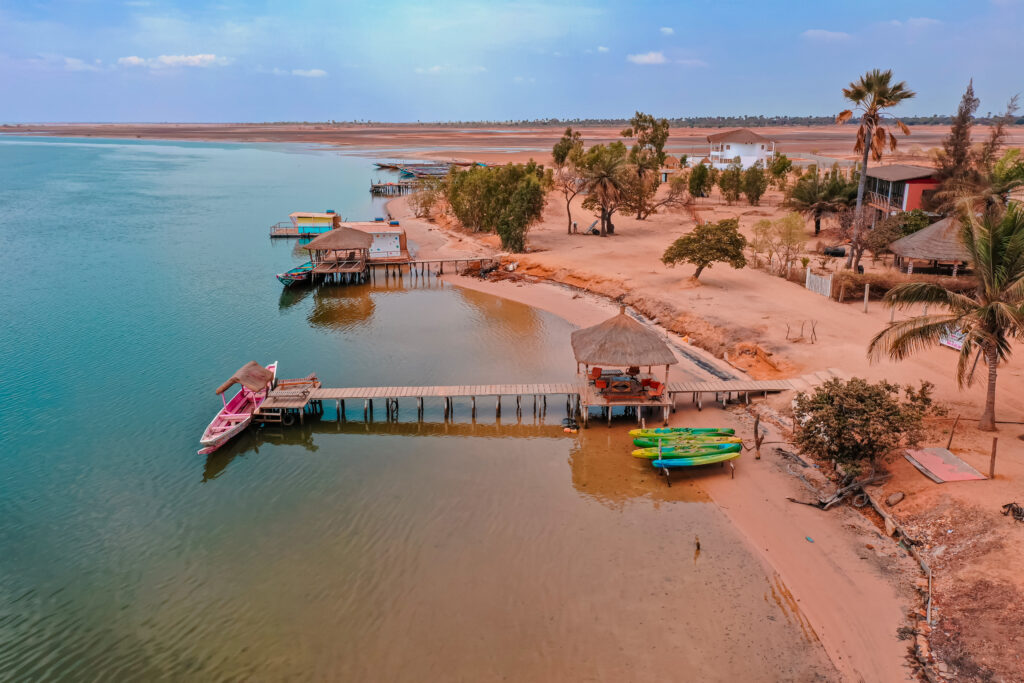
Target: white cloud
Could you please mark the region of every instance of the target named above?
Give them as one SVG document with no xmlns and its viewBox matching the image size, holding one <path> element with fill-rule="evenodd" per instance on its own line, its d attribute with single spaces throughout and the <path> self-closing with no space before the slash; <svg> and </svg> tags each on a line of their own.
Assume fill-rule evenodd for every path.
<svg viewBox="0 0 1024 683">
<path fill-rule="evenodd" d="M 647 53 L 627 55 L 626 60 L 634 64 L 641 65 L 654 65 L 663 64 L 667 61 L 663 53 L 653 51 Z"/>
<path fill-rule="evenodd" d="M 600 53 L 607 53 L 609 50 L 609 48 L 605 46 L 598 46 L 596 50 Z"/>
<path fill-rule="evenodd" d="M 482 66 L 462 66 L 440 65 L 435 65 L 427 67 L 416 67 L 414 70 L 415 73 L 420 74 L 435 75 L 444 73 L 459 74 L 475 74 L 485 72 L 486 68 Z"/>
<path fill-rule="evenodd" d="M 64 68 L 69 71 L 96 71 L 100 70 L 99 61 L 98 59 L 94 65 L 77 58 L 64 57 Z"/>
<path fill-rule="evenodd" d="M 152 58 L 143 58 L 136 56 L 123 57 L 118 59 L 118 65 L 130 67 L 147 67 L 153 69 L 188 67 L 198 67 L 203 68 L 211 66 L 221 66 L 231 63 L 229 59 L 212 54 L 195 54 L 193 55 L 162 55 Z"/>
<path fill-rule="evenodd" d="M 301 77 L 312 78 L 327 77 L 327 71 L 320 69 L 310 69 L 306 70 L 300 69 L 293 69 L 291 72 L 292 75 Z"/>
<path fill-rule="evenodd" d="M 819 42 L 841 42 L 851 39 L 850 34 L 844 32 L 821 29 L 810 29 L 805 31 L 801 34 L 804 38 Z"/>
<path fill-rule="evenodd" d="M 661 27 L 659 30 L 661 33 L 667 36 L 670 36 L 674 34 L 674 29 L 671 27 Z"/>
</svg>

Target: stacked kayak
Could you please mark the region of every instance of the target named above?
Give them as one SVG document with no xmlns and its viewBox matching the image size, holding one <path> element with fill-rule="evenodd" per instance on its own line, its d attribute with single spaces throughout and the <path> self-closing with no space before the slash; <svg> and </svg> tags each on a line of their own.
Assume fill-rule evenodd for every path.
<svg viewBox="0 0 1024 683">
<path fill-rule="evenodd" d="M 639 448 L 663 446 L 668 446 L 692 444 L 707 443 L 741 443 L 741 438 L 736 436 L 710 436 L 698 435 L 694 436 L 676 435 L 668 435 L 656 437 L 637 437 L 633 439 L 633 444 Z"/>
<path fill-rule="evenodd" d="M 666 446 L 641 448 L 632 451 L 634 457 L 650 459 L 665 459 L 696 458 L 716 455 L 740 453 L 742 449 L 742 443 L 720 443 L 686 442 Z"/>
<path fill-rule="evenodd" d="M 666 427 L 664 428 L 653 428 L 635 429 L 630 431 L 629 435 L 633 437 L 652 437 L 654 438 L 670 436 L 731 436 L 735 434 L 735 430 L 731 428 L 719 428 L 715 427 L 705 428 L 673 427 Z"/>
<path fill-rule="evenodd" d="M 666 469 L 697 466 L 719 463 L 737 458 L 741 455 L 739 451 L 723 452 L 717 454 L 683 458 L 677 458 L 669 456 L 665 459 L 656 459 L 652 461 L 652 465 L 657 468 Z"/>
</svg>

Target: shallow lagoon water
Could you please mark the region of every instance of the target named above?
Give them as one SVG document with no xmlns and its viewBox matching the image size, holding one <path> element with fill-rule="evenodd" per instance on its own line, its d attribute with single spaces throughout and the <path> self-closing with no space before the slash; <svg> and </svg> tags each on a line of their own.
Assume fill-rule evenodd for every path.
<svg viewBox="0 0 1024 683">
<path fill-rule="evenodd" d="M 568 323 L 545 312 L 429 279 L 283 293 L 273 275 L 301 259 L 290 240 L 269 241 L 267 228 L 294 210 L 336 209 L 353 220 L 379 214 L 365 187 L 377 173 L 370 160 L 302 146 L 0 138 L 0 264 L 8 280 L 0 331 L 0 679 L 407 680 L 635 680 L 812 678 L 824 670 L 816 644 L 773 602 L 773 580 L 693 484 L 664 489 L 631 457 L 624 430 L 601 428 L 566 436 L 559 424 L 564 409 L 554 400 L 544 421 L 508 403 L 499 422 L 483 401 L 475 426 L 466 403 L 456 405 L 456 424 L 444 424 L 440 405 L 428 405 L 426 422 L 383 423 L 363 424 L 361 404 L 341 423 L 328 404 L 324 418 L 299 427 L 253 430 L 211 457 L 196 456 L 197 438 L 220 403 L 213 389 L 246 360 L 277 361 L 285 378 L 316 372 L 327 385 L 564 381 L 573 375 Z M 802 657 L 783 656 L 793 641 L 807 641 Z M 694 555 L 694 534 L 718 540 Z M 416 415 L 411 403 L 403 406 L 403 421 Z"/>
</svg>

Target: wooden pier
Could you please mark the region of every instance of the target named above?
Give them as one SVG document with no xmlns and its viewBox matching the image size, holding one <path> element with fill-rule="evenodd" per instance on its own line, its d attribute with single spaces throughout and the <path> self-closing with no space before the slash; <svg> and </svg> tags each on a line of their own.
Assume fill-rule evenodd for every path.
<svg viewBox="0 0 1024 683">
<path fill-rule="evenodd" d="M 324 401 L 335 402 L 339 422 L 346 420 L 346 402 L 362 402 L 364 421 L 371 422 L 374 418 L 374 400 L 384 404 L 386 421 L 398 421 L 400 399 L 415 399 L 417 420 L 423 421 L 425 400 L 434 399 L 442 402 L 445 421 L 454 419 L 455 399 L 470 400 L 469 414 L 473 419 L 477 416 L 478 399 L 494 399 L 496 418 L 501 416 L 503 399 L 514 400 L 516 416 L 522 415 L 524 399 L 530 401 L 533 415 L 545 415 L 550 397 L 565 397 L 566 412 L 571 417 L 578 417 L 586 426 L 589 421 L 591 408 L 598 408 L 610 426 L 612 412 L 616 407 L 634 410 L 639 423 L 646 409 L 658 411 L 666 424 L 679 394 L 691 394 L 700 408 L 703 394 L 711 393 L 722 397 L 723 404 L 732 395 L 744 395 L 749 402 L 749 394 L 785 391 L 794 388 L 788 380 L 757 381 L 751 380 L 724 380 L 708 382 L 676 382 L 668 384 L 665 399 L 631 398 L 622 400 L 603 395 L 587 382 L 519 384 L 354 387 L 340 388 L 286 386 L 273 389 L 257 414 L 262 421 L 292 423 L 297 417 L 301 422 L 307 412 L 321 413 Z"/>
<path fill-rule="evenodd" d="M 401 180 L 396 182 L 379 182 L 370 184 L 370 191 L 373 196 L 398 196 L 414 192 L 419 188 L 419 183 L 414 180 Z"/>
</svg>

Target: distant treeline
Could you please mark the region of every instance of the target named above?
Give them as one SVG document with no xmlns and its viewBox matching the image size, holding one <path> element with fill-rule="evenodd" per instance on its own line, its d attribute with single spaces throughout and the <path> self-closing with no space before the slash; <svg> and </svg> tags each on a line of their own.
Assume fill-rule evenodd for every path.
<svg viewBox="0 0 1024 683">
<path fill-rule="evenodd" d="M 710 128 L 809 126 L 835 125 L 835 116 L 746 116 L 713 116 L 669 118 L 670 126 L 678 128 Z M 629 124 L 629 120 L 622 118 L 578 118 L 570 119 L 548 118 L 546 119 L 490 121 L 418 121 L 414 123 L 440 127 L 481 128 L 498 126 L 516 128 L 583 126 L 623 126 Z M 953 116 L 936 114 L 928 116 L 900 116 L 901 120 L 908 125 L 951 125 Z M 371 125 L 386 125 L 393 122 L 372 121 L 368 120 L 338 121 L 331 120 L 326 122 L 274 122 L 284 124 Z M 999 115 L 990 112 L 986 115 L 975 117 L 975 124 L 984 125 L 993 124 Z M 1024 125 L 1024 115 L 1015 119 L 1014 124 Z"/>
</svg>

